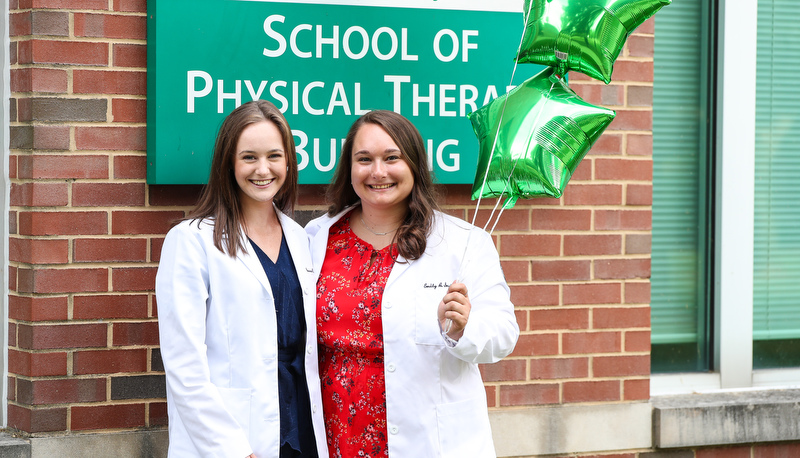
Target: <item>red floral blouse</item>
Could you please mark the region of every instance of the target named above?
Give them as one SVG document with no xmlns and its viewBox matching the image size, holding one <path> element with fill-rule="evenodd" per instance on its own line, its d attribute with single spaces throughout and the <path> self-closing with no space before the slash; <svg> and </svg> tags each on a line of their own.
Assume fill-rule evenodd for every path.
<svg viewBox="0 0 800 458">
<path fill-rule="evenodd" d="M 327 442 L 331 458 L 388 457 L 385 383 L 381 305 L 383 292 L 394 263 L 392 252 L 394 244 L 377 251 L 352 232 L 348 213 L 330 228 L 325 259 L 317 286 L 317 316 L 323 407 L 327 436 Z"/>
</svg>

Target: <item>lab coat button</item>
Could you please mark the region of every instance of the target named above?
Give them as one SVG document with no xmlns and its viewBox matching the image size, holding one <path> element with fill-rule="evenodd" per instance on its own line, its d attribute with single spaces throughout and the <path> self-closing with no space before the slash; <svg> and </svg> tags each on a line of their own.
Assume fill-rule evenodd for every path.
<svg viewBox="0 0 800 458">
<path fill-rule="evenodd" d="M 394 372 L 396 368 L 396 366 L 392 363 L 391 363 L 387 365 L 387 370 L 390 372 Z"/>
<path fill-rule="evenodd" d="M 313 352 L 313 346 L 309 344 L 307 347 L 307 352 L 308 354 L 312 354 Z"/>
<path fill-rule="evenodd" d="M 391 434 L 395 434 L 394 435 L 398 434 L 399 430 L 400 429 L 396 426 L 391 426 L 389 430 Z"/>
<path fill-rule="evenodd" d="M 392 308 L 392 304 L 389 302 L 384 302 L 384 305 L 383 303 L 384 308 L 388 309 Z"/>
<path fill-rule="evenodd" d="M 316 413 L 317 411 L 317 406 L 316 404 L 312 404 L 312 413 Z"/>
</svg>

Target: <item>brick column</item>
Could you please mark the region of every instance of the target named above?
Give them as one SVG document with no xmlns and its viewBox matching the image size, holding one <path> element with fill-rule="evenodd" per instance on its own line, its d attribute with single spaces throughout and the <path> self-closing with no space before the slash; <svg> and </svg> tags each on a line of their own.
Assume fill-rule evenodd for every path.
<svg viewBox="0 0 800 458">
<path fill-rule="evenodd" d="M 181 208 L 159 207 L 145 184 L 146 60 L 146 5 L 144 0 L 83 0 L 68 2 L 18 0 L 10 3 L 11 69 L 11 184 L 9 298 L 9 426 L 28 433 L 139 428 L 166 424 L 163 375 L 158 356 L 156 305 L 152 292 L 159 245 L 172 220 L 185 215 Z"/>
</svg>

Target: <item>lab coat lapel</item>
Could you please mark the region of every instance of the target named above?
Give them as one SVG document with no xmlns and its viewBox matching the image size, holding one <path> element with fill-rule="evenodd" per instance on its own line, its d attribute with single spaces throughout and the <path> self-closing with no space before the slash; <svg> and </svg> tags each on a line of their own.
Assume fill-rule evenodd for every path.
<svg viewBox="0 0 800 458">
<path fill-rule="evenodd" d="M 258 257 L 254 251 L 246 234 L 242 231 L 240 235 L 244 241 L 244 250 L 242 250 L 238 253 L 237 257 L 250 271 L 262 285 L 268 293 L 269 297 L 273 297 L 273 295 L 271 287 L 265 271 Z"/>
<path fill-rule="evenodd" d="M 310 258 L 308 256 L 308 239 L 304 231 L 298 227 L 289 217 L 281 212 L 278 212 L 283 230 L 283 235 L 286 239 L 287 244 L 293 260 L 294 266 L 301 284 L 302 289 L 304 294 L 309 294 L 310 281 L 312 276 L 307 274 L 313 272 Z M 295 230 L 296 226 L 299 230 Z"/>
</svg>

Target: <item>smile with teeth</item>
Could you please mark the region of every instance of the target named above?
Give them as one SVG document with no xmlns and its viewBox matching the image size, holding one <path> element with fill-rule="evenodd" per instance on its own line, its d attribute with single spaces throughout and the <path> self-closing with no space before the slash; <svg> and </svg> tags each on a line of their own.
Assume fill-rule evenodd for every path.
<svg viewBox="0 0 800 458">
<path fill-rule="evenodd" d="M 373 185 L 367 185 L 372 189 L 380 190 L 387 189 L 394 186 L 394 184 L 390 183 L 391 184 Z"/>
<path fill-rule="evenodd" d="M 263 186 L 267 185 L 273 181 L 274 181 L 274 177 L 273 179 L 261 180 L 250 180 L 252 183 L 258 186 Z"/>
</svg>

